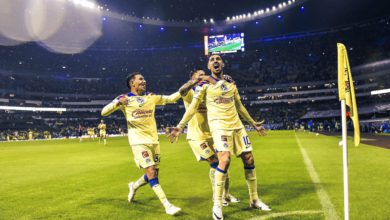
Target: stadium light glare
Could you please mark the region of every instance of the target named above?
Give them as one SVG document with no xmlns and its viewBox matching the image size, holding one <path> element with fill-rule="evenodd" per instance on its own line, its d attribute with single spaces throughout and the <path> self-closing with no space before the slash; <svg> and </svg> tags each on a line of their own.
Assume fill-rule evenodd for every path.
<svg viewBox="0 0 390 220">
<path fill-rule="evenodd" d="M 288 3 L 290 5 L 292 3 L 291 0 L 289 0 Z"/>
<path fill-rule="evenodd" d="M 273 6 L 272 9 L 272 11 L 276 11 L 276 6 Z"/>
<path fill-rule="evenodd" d="M 210 23 L 214 23 L 214 19 L 212 18 L 210 18 Z"/>
<path fill-rule="evenodd" d="M 247 16 L 250 17 L 251 17 L 251 13 L 248 13 Z"/>
<path fill-rule="evenodd" d="M 269 12 L 271 10 L 268 8 L 266 8 L 266 12 Z"/>
<path fill-rule="evenodd" d="M 254 16 L 257 16 L 258 14 L 257 10 L 255 13 L 254 11 Z"/>
<path fill-rule="evenodd" d="M 34 111 L 47 112 L 65 112 L 66 110 L 66 108 L 60 108 L 42 107 L 29 107 L 11 106 L 0 106 L 0 110 L 5 110 L 22 111 L 31 111 L 36 112 Z"/>
</svg>

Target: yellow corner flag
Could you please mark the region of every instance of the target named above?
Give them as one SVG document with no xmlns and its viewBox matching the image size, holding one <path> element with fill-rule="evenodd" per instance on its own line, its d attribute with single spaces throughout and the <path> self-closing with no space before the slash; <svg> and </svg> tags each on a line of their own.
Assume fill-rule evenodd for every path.
<svg viewBox="0 0 390 220">
<path fill-rule="evenodd" d="M 360 128 L 357 108 L 355 95 L 355 91 L 353 83 L 351 71 L 349 63 L 347 51 L 344 45 L 340 43 L 337 43 L 338 53 L 338 84 L 339 100 L 345 100 L 346 104 L 349 108 L 349 115 L 352 120 L 354 127 L 354 143 L 357 147 L 360 143 Z"/>
</svg>

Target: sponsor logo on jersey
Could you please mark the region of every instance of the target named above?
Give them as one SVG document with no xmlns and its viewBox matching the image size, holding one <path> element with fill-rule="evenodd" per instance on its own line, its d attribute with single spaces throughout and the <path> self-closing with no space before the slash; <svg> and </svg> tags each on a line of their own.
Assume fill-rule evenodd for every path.
<svg viewBox="0 0 390 220">
<path fill-rule="evenodd" d="M 151 117 L 153 113 L 153 110 L 146 110 L 138 109 L 132 112 L 132 116 L 134 119 L 143 118 Z"/>
<path fill-rule="evenodd" d="M 213 101 L 217 104 L 226 104 L 232 102 L 233 102 L 233 97 L 226 98 L 222 97 L 219 97 L 217 98 Z"/>
<path fill-rule="evenodd" d="M 226 142 L 228 141 L 228 136 L 224 135 L 221 136 L 221 141 Z"/>
<path fill-rule="evenodd" d="M 145 158 L 149 157 L 149 153 L 147 151 L 143 151 L 142 154 L 143 158 Z"/>
<path fill-rule="evenodd" d="M 151 163 L 151 159 L 149 158 L 148 158 L 144 161 L 147 163 Z"/>
</svg>

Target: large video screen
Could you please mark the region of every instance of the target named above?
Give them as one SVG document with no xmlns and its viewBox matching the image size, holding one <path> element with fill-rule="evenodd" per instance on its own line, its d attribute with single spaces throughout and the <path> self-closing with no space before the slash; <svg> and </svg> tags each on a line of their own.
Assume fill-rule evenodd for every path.
<svg viewBox="0 0 390 220">
<path fill-rule="evenodd" d="M 210 36 L 205 36 L 204 39 L 205 49 L 205 53 L 207 56 L 210 52 L 212 54 L 229 53 L 233 53 L 239 51 L 245 51 L 244 38 L 244 33 L 232 33 L 234 34 L 229 34 Z"/>
</svg>

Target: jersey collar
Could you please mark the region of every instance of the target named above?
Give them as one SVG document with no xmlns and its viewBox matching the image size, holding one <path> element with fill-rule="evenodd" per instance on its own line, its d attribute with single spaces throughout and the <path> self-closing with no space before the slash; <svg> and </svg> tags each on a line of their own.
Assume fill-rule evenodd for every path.
<svg viewBox="0 0 390 220">
<path fill-rule="evenodd" d="M 130 97 L 133 96 L 138 96 L 134 94 L 135 93 L 130 92 L 126 95 Z"/>
</svg>

